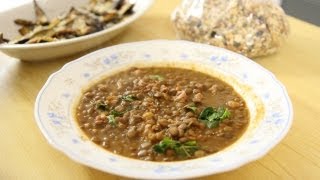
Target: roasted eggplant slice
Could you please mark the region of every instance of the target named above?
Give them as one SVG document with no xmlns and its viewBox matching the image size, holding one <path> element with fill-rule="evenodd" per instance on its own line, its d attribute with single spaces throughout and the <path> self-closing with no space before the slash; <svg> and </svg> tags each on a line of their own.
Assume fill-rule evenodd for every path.
<svg viewBox="0 0 320 180">
<path fill-rule="evenodd" d="M 48 25 L 49 23 L 49 21 L 44 12 L 38 5 L 36 1 L 37 0 L 33 0 L 34 7 L 36 16 L 36 23 L 43 25 Z"/>
<path fill-rule="evenodd" d="M 89 5 L 85 7 L 81 8 L 77 8 L 71 7 L 68 13 L 58 17 L 51 20 L 48 19 L 45 13 L 37 3 L 36 0 L 33 0 L 36 19 L 35 21 L 31 21 L 22 19 L 17 19 L 13 22 L 20 26 L 19 32 L 22 36 L 18 38 L 9 42 L 10 44 L 39 43 L 49 42 L 78 37 L 97 32 L 107 28 L 111 27 L 122 20 L 126 16 L 132 13 L 132 10 L 134 6 L 134 3 L 131 3 L 127 0 L 90 0 Z M 5 42 L 6 40 L 1 37 L 1 42 Z"/>
<path fill-rule="evenodd" d="M 21 19 L 18 19 L 14 20 L 14 23 L 21 26 L 27 26 L 28 27 L 36 25 L 34 22 L 27 20 Z"/>
<path fill-rule="evenodd" d="M 10 40 L 6 39 L 3 37 L 3 33 L 0 32 L 0 44 L 4 43 L 8 43 L 9 41 Z"/>
</svg>

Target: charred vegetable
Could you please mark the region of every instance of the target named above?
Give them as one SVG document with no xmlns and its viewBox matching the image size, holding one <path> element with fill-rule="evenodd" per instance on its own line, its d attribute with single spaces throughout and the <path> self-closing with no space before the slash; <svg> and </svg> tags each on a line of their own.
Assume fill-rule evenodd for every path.
<svg viewBox="0 0 320 180">
<path fill-rule="evenodd" d="M 0 43 L 8 42 L 10 40 L 8 40 L 3 37 L 3 33 L 0 32 Z"/>
<path fill-rule="evenodd" d="M 0 43 L 4 43 L 7 42 L 11 44 L 28 44 L 49 42 L 78 37 L 97 32 L 111 27 L 125 18 L 125 16 L 132 14 L 134 5 L 127 0 L 116 0 L 118 1 L 110 0 L 91 0 L 88 6 L 80 8 L 71 7 L 68 13 L 60 17 L 54 18 L 51 20 L 48 19 L 44 11 L 40 7 L 35 0 L 33 0 L 36 19 L 32 21 L 21 19 L 17 19 L 13 22 L 20 27 L 18 31 L 22 35 L 19 38 L 9 41 L 0 37 Z"/>
</svg>

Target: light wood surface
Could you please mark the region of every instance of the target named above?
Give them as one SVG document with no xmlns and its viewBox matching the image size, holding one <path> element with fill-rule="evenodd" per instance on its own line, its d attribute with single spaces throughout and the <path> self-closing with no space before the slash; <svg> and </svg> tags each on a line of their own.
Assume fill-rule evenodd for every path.
<svg viewBox="0 0 320 180">
<path fill-rule="evenodd" d="M 292 100 L 294 109 L 294 120 L 292 128 L 282 142 L 274 148 L 265 156 L 259 160 L 232 171 L 202 178 L 206 179 L 307 179 L 320 179 L 320 68 L 320 28 L 290 17 L 291 34 L 288 40 L 278 54 L 256 59 L 257 62 L 274 73 L 281 82 L 285 85 Z M 42 63 L 27 63 L 11 58 L 0 53 L 0 179 L 112 179 L 124 179 L 78 164 L 50 146 L 45 140 L 35 122 L 33 115 L 34 104 L 36 96 L 50 74 L 58 70 L 66 63 L 84 54 L 79 54 L 75 56 Z M 176 39 L 169 18 L 170 14 L 179 1 L 175 0 L 157 0 L 153 6 L 143 17 L 133 24 L 123 33 L 111 41 L 98 48 L 121 43 L 153 39 Z"/>
</svg>

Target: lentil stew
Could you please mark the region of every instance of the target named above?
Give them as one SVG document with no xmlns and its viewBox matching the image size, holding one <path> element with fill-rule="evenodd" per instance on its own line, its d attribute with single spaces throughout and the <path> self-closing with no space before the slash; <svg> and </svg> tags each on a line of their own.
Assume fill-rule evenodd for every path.
<svg viewBox="0 0 320 180">
<path fill-rule="evenodd" d="M 84 91 L 76 108 L 75 113 L 78 124 L 90 140 L 111 152 L 128 157 L 151 161 L 173 161 L 191 159 L 212 154 L 232 144 L 243 134 L 249 123 L 249 112 L 245 102 L 242 98 L 232 87 L 221 80 L 200 72 L 185 69 L 164 67 L 150 67 L 148 68 L 131 68 L 103 79 Z"/>
</svg>

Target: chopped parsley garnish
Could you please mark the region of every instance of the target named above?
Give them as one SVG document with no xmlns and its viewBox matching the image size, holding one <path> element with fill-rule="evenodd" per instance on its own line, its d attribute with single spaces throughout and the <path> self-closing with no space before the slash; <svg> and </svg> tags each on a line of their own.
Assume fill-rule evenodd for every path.
<svg viewBox="0 0 320 180">
<path fill-rule="evenodd" d="M 184 107 L 184 108 L 193 112 L 196 113 L 197 108 L 195 104 L 196 103 L 193 103 L 189 104 L 185 106 Z"/>
<path fill-rule="evenodd" d="M 125 95 L 121 97 L 122 100 L 131 102 L 138 99 L 136 96 L 132 95 Z"/>
<path fill-rule="evenodd" d="M 115 118 L 123 115 L 125 113 L 123 112 L 119 112 L 113 109 L 113 110 L 110 111 L 110 115 L 107 116 L 108 120 L 108 123 L 114 127 L 117 125 L 117 122 Z"/>
<path fill-rule="evenodd" d="M 199 147 L 196 142 L 197 141 L 188 141 L 184 143 L 182 143 L 178 141 L 176 141 L 168 137 L 166 137 L 157 144 L 153 146 L 153 150 L 158 153 L 163 154 L 165 153 L 167 149 L 173 149 L 177 156 L 184 157 L 191 157 L 194 153 L 196 151 L 200 148 Z"/>
<path fill-rule="evenodd" d="M 113 126 L 116 126 L 117 124 L 115 117 L 115 115 L 114 115 L 110 114 L 112 115 L 107 116 L 108 120 L 108 123 Z"/>
<path fill-rule="evenodd" d="M 229 110 L 227 108 L 223 107 L 214 108 L 212 107 L 207 107 L 201 112 L 199 118 L 202 122 L 206 124 L 208 128 L 210 128 L 217 127 L 224 119 L 229 118 L 231 114 Z"/>
<path fill-rule="evenodd" d="M 110 114 L 115 116 L 116 117 L 121 116 L 125 113 L 124 112 L 120 112 L 113 109 L 113 110 L 110 111 Z"/>
<path fill-rule="evenodd" d="M 149 78 L 154 80 L 163 81 L 164 79 L 164 77 L 160 75 L 149 75 Z"/>
</svg>

